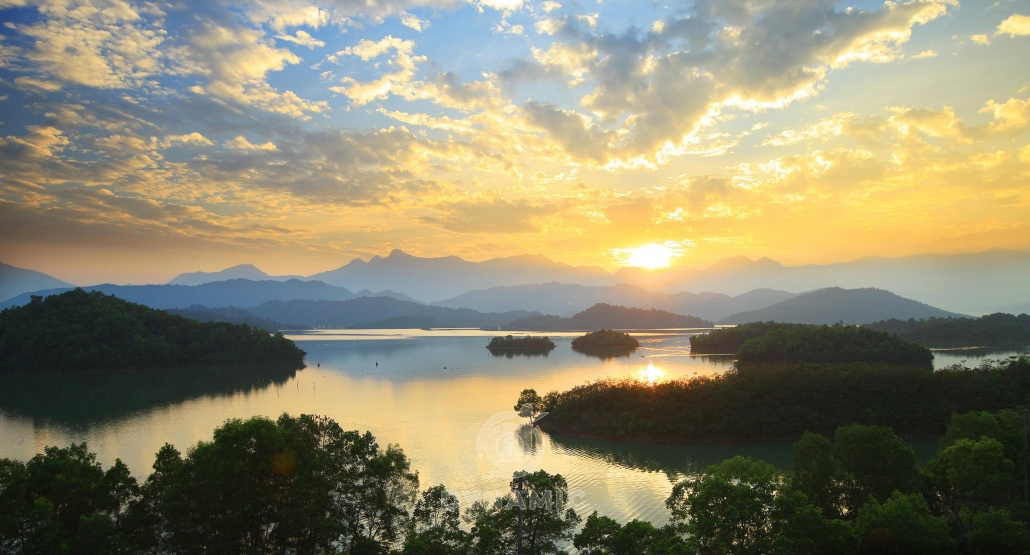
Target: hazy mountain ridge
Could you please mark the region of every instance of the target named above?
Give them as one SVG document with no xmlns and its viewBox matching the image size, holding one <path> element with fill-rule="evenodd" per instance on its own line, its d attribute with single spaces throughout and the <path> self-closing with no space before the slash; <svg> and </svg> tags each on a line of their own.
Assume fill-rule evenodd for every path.
<svg viewBox="0 0 1030 555">
<path fill-rule="evenodd" d="M 395 249 L 386 257 L 375 256 L 368 262 L 357 259 L 337 269 L 312 275 L 309 279 L 316 279 L 355 290 L 369 288 L 383 288 L 397 291 L 423 301 L 437 301 L 454 297 L 468 291 L 498 286 L 543 283 L 555 281 L 577 283 L 588 285 L 611 285 L 615 283 L 613 276 L 600 267 L 576 267 L 556 262 L 538 254 L 492 259 L 481 262 L 470 262 L 454 256 L 435 258 L 416 257 Z"/>
<path fill-rule="evenodd" d="M 298 324 L 286 324 L 260 317 L 244 309 L 233 306 L 212 308 L 200 305 L 193 305 L 183 309 L 166 309 L 167 312 L 203 322 L 213 321 L 218 322 L 226 322 L 234 324 L 244 324 L 261 329 L 271 333 L 282 330 L 295 330 L 310 329 L 310 326 Z"/>
<path fill-rule="evenodd" d="M 106 284 L 82 288 L 87 291 L 99 291 L 129 301 L 160 309 L 177 308 L 187 308 L 192 305 L 202 305 L 208 307 L 222 307 L 235 306 L 244 308 L 257 305 L 270 300 L 314 299 L 348 300 L 356 296 L 349 290 L 316 281 L 304 281 L 293 279 L 284 282 L 272 281 L 254 281 L 243 279 L 235 279 L 192 286 L 182 285 L 118 285 Z M 30 294 L 23 294 L 0 304 L 0 308 L 24 304 L 30 301 Z M 62 293 L 70 288 L 64 288 L 33 293 L 45 296 Z"/>
<path fill-rule="evenodd" d="M 287 276 L 272 276 L 262 271 L 253 265 L 249 264 L 241 264 L 214 272 L 206 272 L 200 271 L 183 273 L 168 281 L 168 285 L 201 285 L 206 283 L 236 279 L 245 279 L 253 281 L 286 281 L 290 279 L 303 279 L 302 276 L 291 275 Z"/>
<path fill-rule="evenodd" d="M 568 317 L 599 303 L 603 303 L 631 308 L 664 310 L 677 314 L 690 314 L 704 319 L 715 320 L 743 311 L 759 309 L 795 297 L 795 293 L 763 289 L 756 290 L 734 297 L 719 293 L 695 293 L 683 292 L 672 294 L 649 291 L 639 286 L 623 283 L 611 286 L 590 286 L 552 282 L 538 285 L 505 286 L 468 292 L 453 298 L 431 304 L 455 308 L 469 308 L 486 312 L 498 312 L 521 309 Z"/>
<path fill-rule="evenodd" d="M 42 290 L 74 287 L 73 285 L 64 281 L 35 270 L 21 268 L 2 263 L 0 263 L 0 301 L 6 300 L 22 294 Z"/>
<path fill-rule="evenodd" d="M 899 296 L 889 291 L 872 288 L 846 289 L 831 287 L 802 294 L 763 309 L 735 314 L 722 319 L 718 324 L 738 324 L 772 321 L 786 323 L 815 324 L 833 324 L 839 322 L 856 325 L 865 324 L 892 319 L 906 320 L 910 318 L 921 319 L 936 317 L 960 317 L 964 315 L 945 311 L 926 304 Z"/>
<path fill-rule="evenodd" d="M 712 327 L 713 323 L 693 316 L 675 314 L 664 310 L 632 308 L 599 303 L 568 318 L 550 315 L 538 315 L 509 322 L 503 328 L 511 330 L 568 331 L 594 331 L 602 329 L 652 329 L 675 328 L 703 328 Z"/>
<path fill-rule="evenodd" d="M 270 301 L 249 309 L 251 313 L 271 320 L 297 322 L 316 327 L 334 328 L 392 326 L 402 325 L 409 327 L 497 327 L 512 321 L 538 314 L 525 311 L 515 311 L 503 313 L 484 313 L 469 309 L 457 309 L 427 305 L 385 297 L 360 297 L 346 301 L 308 300 Z"/>
<path fill-rule="evenodd" d="M 787 266 L 767 258 L 752 260 L 745 257 L 728 258 L 706 268 L 672 268 L 653 272 L 634 268 L 622 268 L 614 274 L 621 281 L 638 285 L 651 290 L 671 292 L 684 290 L 721 292 L 732 295 L 759 288 L 767 288 L 795 291 L 809 291 L 827 287 L 885 289 L 902 296 L 955 312 L 981 314 L 993 312 L 1016 301 L 1030 298 L 1030 251 L 998 250 L 948 255 L 928 253 L 897 258 L 867 257 L 848 262 L 820 265 Z"/>
</svg>

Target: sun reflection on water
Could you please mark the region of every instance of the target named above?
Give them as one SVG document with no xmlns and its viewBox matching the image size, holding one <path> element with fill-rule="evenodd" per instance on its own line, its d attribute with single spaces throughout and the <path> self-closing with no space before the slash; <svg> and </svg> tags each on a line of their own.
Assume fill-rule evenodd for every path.
<svg viewBox="0 0 1030 555">
<path fill-rule="evenodd" d="M 647 367 L 638 371 L 638 379 L 642 382 L 648 385 L 653 385 L 658 382 L 663 381 L 666 376 L 665 371 L 651 363 L 649 363 Z"/>
</svg>

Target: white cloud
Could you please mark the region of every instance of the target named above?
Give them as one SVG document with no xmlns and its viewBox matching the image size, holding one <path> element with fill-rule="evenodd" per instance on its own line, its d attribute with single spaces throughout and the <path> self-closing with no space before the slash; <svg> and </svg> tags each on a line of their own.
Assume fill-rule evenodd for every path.
<svg viewBox="0 0 1030 555">
<path fill-rule="evenodd" d="M 253 144 L 244 137 L 242 136 L 238 136 L 233 139 L 225 142 L 225 146 L 229 148 L 243 150 L 252 150 L 273 151 L 277 151 L 277 146 L 271 142 L 267 142 L 262 144 Z"/>
<path fill-rule="evenodd" d="M 1014 14 L 1001 22 L 997 28 L 995 35 L 1007 34 L 1011 37 L 1030 35 L 1030 16 Z"/>
<path fill-rule="evenodd" d="M 427 20 L 422 19 L 412 14 L 405 14 L 400 20 L 402 24 L 417 31 L 421 32 L 428 28 L 431 23 Z"/>
<path fill-rule="evenodd" d="M 313 37 L 308 33 L 302 30 L 298 30 L 295 35 L 277 35 L 276 38 L 282 40 L 294 43 L 312 49 L 325 46 L 325 42 L 317 39 Z"/>
<path fill-rule="evenodd" d="M 990 39 L 987 35 L 983 34 L 976 34 L 969 37 L 972 41 L 972 42 L 978 45 L 986 46 L 990 46 Z"/>
</svg>

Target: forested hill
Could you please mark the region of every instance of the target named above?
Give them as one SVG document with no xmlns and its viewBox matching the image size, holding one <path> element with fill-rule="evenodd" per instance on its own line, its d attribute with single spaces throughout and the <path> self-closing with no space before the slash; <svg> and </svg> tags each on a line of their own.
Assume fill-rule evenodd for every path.
<svg viewBox="0 0 1030 555">
<path fill-rule="evenodd" d="M 741 324 L 755 322 L 781 322 L 803 324 L 833 324 L 838 322 L 860 325 L 893 318 L 899 319 L 941 317 L 956 317 L 961 315 L 944 311 L 926 304 L 902 297 L 888 291 L 873 288 L 849 289 L 832 287 L 803 294 L 759 310 L 739 313 L 722 319 L 719 324 Z"/>
<path fill-rule="evenodd" d="M 795 363 L 848 363 L 855 362 L 888 364 L 919 367 L 932 369 L 933 353 L 923 345 L 903 340 L 894 334 L 867 328 L 840 324 L 832 325 L 783 324 L 772 322 L 761 322 L 714 330 L 708 333 L 690 337 L 692 354 L 735 354 L 740 364 Z"/>
<path fill-rule="evenodd" d="M 302 365 L 304 352 L 286 338 L 244 325 L 209 322 L 203 323 L 99 293 L 77 289 L 60 294 L 33 298 L 27 305 L 0 311 L 0 372 L 24 372 L 137 369 L 225 364 L 280 363 Z"/>
<path fill-rule="evenodd" d="M 536 330 L 555 331 L 572 330 L 587 331 L 603 329 L 650 329 L 673 328 L 703 328 L 712 327 L 712 322 L 688 315 L 681 315 L 661 310 L 630 308 L 603 303 L 599 303 L 568 318 L 547 315 L 543 315 L 520 319 L 508 323 L 504 328 L 511 330 Z"/>
<path fill-rule="evenodd" d="M 920 320 L 912 319 L 904 320 L 894 319 L 875 322 L 864 327 L 898 334 L 900 338 L 934 348 L 987 347 L 1004 347 L 1025 348 L 1030 346 L 1030 315 L 1024 314 L 1016 315 L 999 313 L 976 318 L 931 318 Z"/>
<path fill-rule="evenodd" d="M 247 310 L 252 313 L 265 318 L 281 322 L 297 322 L 312 326 L 337 328 L 360 327 L 364 328 L 395 327 L 496 327 L 513 320 L 535 315 L 526 311 L 518 311 L 503 313 L 483 313 L 468 309 L 456 309 L 432 306 L 385 297 L 360 297 L 346 301 L 315 301 L 301 300 L 268 302 Z"/>
</svg>

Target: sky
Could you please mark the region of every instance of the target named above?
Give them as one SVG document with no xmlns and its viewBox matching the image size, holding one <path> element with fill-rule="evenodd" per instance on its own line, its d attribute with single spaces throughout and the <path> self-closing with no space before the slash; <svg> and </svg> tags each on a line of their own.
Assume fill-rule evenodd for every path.
<svg viewBox="0 0 1030 555">
<path fill-rule="evenodd" d="M 539 253 L 560 262 L 616 269 L 625 265 L 707 265 L 729 256 L 769 257 L 787 264 L 838 262 L 862 257 L 1030 248 L 1030 1 L 911 0 L 894 2 L 811 0 L 586 1 L 454 0 L 161 0 L 0 0 L 0 261 L 79 283 L 162 282 L 179 273 L 251 263 L 272 274 L 310 274 L 397 249 L 419 256 L 458 256 L 470 260 Z"/>
</svg>

